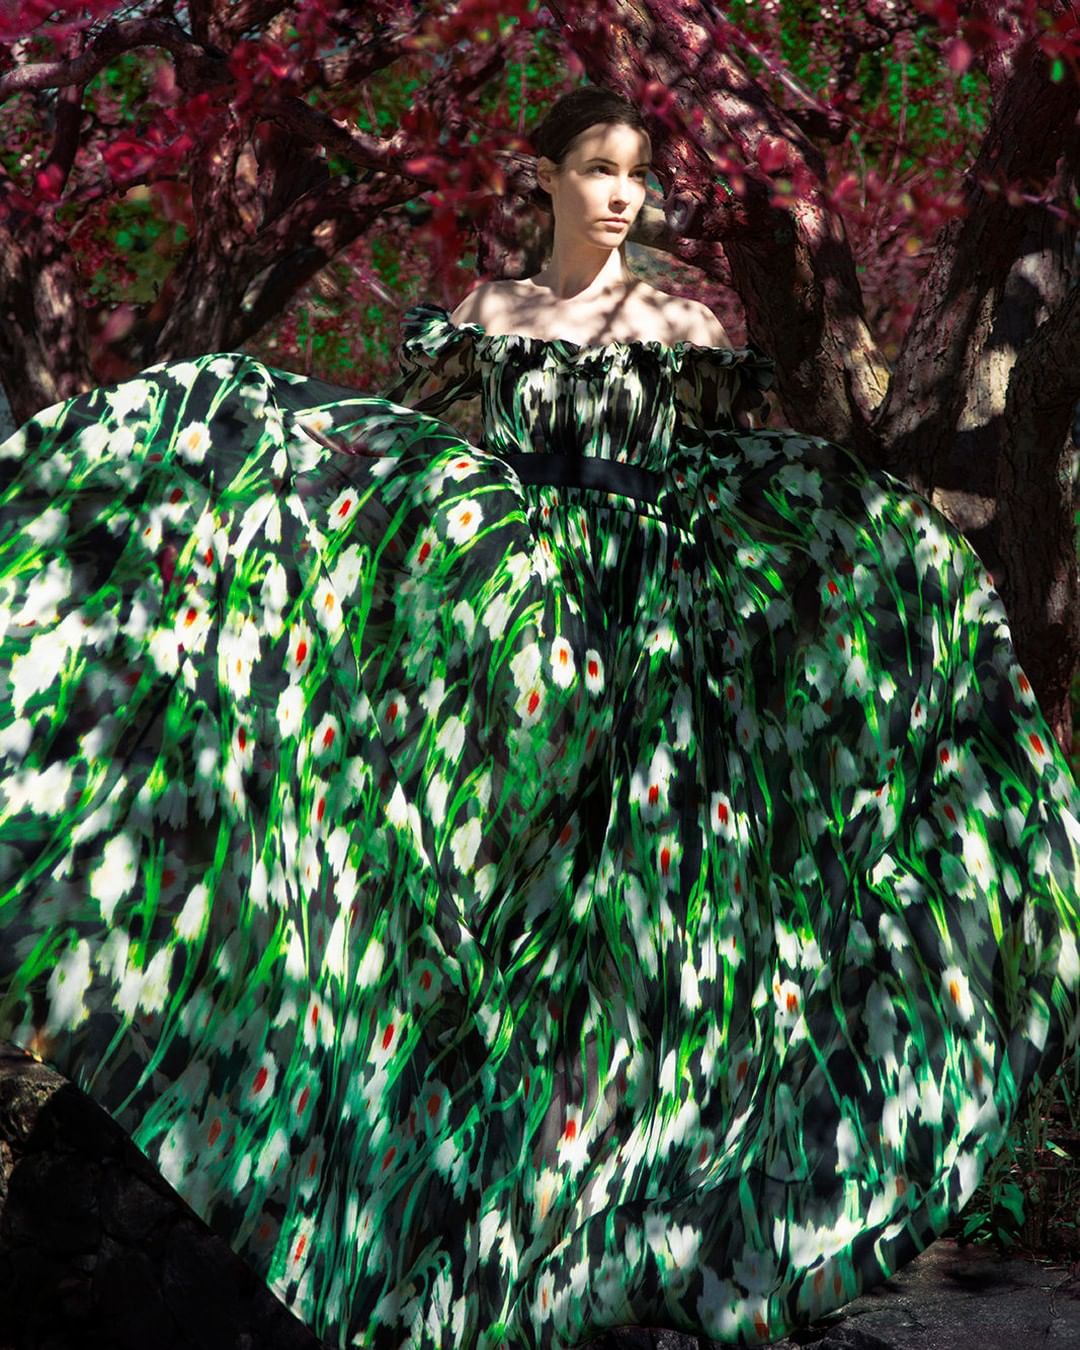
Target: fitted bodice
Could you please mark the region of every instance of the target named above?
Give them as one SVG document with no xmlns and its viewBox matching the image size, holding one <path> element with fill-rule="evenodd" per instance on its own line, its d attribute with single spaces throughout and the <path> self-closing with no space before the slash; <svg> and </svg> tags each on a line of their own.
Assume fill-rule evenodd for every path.
<svg viewBox="0 0 1080 1350">
<path fill-rule="evenodd" d="M 459 399 L 480 396 L 482 412 L 482 448 L 494 454 L 532 452 L 590 456 L 661 470 L 670 446 L 697 430 L 749 428 L 768 411 L 765 391 L 773 384 L 773 361 L 751 348 L 708 347 L 686 342 L 669 344 L 647 339 L 593 345 L 513 334 L 488 334 L 479 323 L 453 324 L 446 309 L 426 301 L 405 311 L 400 356 L 401 376 L 386 392 L 388 398 L 437 415 Z"/>
</svg>

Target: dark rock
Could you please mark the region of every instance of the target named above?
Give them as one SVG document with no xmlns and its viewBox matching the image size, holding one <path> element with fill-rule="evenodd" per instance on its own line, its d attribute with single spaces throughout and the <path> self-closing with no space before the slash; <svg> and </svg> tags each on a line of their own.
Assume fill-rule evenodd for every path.
<svg viewBox="0 0 1080 1350">
<path fill-rule="evenodd" d="M 322 1350 L 321 1344 L 227 1245 L 197 1218 L 102 1110 L 53 1071 L 9 1047 L 0 1047 L 0 1350 L 260 1350 Z"/>
</svg>

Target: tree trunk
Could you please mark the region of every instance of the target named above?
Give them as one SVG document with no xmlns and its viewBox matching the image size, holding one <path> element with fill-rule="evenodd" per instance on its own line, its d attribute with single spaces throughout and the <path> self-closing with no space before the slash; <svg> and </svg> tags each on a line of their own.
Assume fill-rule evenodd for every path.
<svg viewBox="0 0 1080 1350">
<path fill-rule="evenodd" d="M 54 224 L 35 218 L 32 228 L 26 228 L 26 219 L 14 211 L 0 226 L 0 379 L 14 419 L 20 425 L 39 411 L 84 391 L 94 384 L 85 314 L 78 299 L 80 289 L 72 270 L 66 242 Z"/>
</svg>

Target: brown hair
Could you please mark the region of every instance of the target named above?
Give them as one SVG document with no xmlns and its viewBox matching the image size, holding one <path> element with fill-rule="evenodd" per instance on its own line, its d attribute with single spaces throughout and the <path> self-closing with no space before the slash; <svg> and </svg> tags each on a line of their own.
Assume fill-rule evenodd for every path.
<svg viewBox="0 0 1080 1350">
<path fill-rule="evenodd" d="M 558 165 L 562 163 L 579 135 L 596 124 L 624 124 L 649 135 L 649 129 L 638 106 L 612 90 L 599 86 L 587 85 L 573 90 L 557 99 L 544 118 L 528 137 L 538 159 L 543 155 Z M 531 195 L 534 203 L 552 212 L 551 195 L 537 183 Z M 546 232 L 545 245 L 549 253 L 555 229 L 553 221 Z M 625 239 L 619 246 L 620 257 L 626 266 Z"/>
</svg>

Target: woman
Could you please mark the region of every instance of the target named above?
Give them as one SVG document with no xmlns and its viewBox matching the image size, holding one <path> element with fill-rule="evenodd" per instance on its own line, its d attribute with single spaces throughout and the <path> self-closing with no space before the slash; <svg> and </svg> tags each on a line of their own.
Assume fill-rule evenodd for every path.
<svg viewBox="0 0 1080 1350">
<path fill-rule="evenodd" d="M 731 349 L 708 311 L 657 293 L 627 273 L 620 242 L 642 203 L 650 143 L 636 107 L 589 87 L 560 100 L 534 138 L 556 222 L 550 263 L 534 279 L 480 286 L 453 312 L 422 303 L 406 313 L 401 380 L 381 398 L 270 368 L 235 352 L 164 364 L 41 413 L 3 445 L 3 777 L 0 1034 L 48 1059 L 112 1113 L 177 1190 L 331 1346 L 574 1346 L 615 1325 L 671 1326 L 732 1343 L 766 1343 L 844 1303 L 920 1251 L 969 1198 L 1026 1094 L 1074 1050 L 1080 1028 L 1080 796 L 1015 658 L 1001 605 L 976 554 L 946 519 L 902 483 L 821 438 L 754 428 L 772 363 L 749 348 Z M 431 415 L 473 393 L 483 398 L 482 447 Z"/>
</svg>

